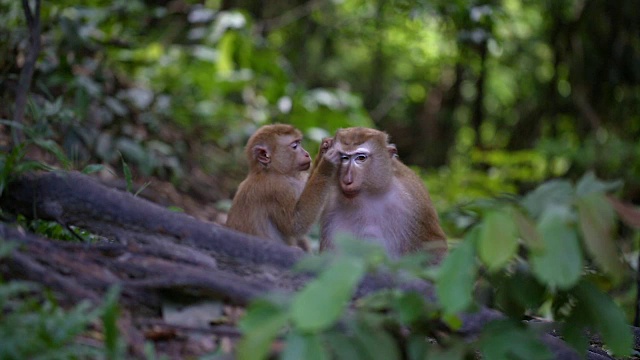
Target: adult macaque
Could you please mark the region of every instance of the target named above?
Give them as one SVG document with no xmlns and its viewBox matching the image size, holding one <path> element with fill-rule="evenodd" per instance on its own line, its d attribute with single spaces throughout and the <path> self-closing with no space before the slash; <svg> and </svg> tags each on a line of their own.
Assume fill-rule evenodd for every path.
<svg viewBox="0 0 640 360">
<path fill-rule="evenodd" d="M 311 164 L 311 158 L 301 145 L 302 134 L 292 126 L 280 124 L 262 126 L 248 141 L 245 151 L 249 164 L 249 173 L 246 179 L 241 183 L 233 200 L 226 225 L 231 228 L 249 234 L 273 240 L 282 241 L 289 245 L 297 245 L 308 251 L 308 245 L 305 236 L 321 211 L 322 207 L 332 185 L 341 156 L 335 150 L 325 147 L 322 157 L 316 161 L 312 175 L 307 174 Z"/>
<path fill-rule="evenodd" d="M 438 216 L 431 202 L 429 194 L 419 177 L 398 159 L 396 147 L 388 142 L 388 135 L 381 131 L 365 128 L 340 129 L 336 134 L 331 149 L 340 152 L 341 163 L 339 167 L 337 180 L 340 185 L 330 194 L 321 216 L 321 251 L 332 248 L 335 235 L 341 232 L 352 235 L 357 238 L 376 242 L 382 245 L 391 257 L 397 257 L 409 253 L 424 250 L 436 255 L 436 261 L 440 260 L 447 250 L 446 237 L 439 224 Z"/>
</svg>

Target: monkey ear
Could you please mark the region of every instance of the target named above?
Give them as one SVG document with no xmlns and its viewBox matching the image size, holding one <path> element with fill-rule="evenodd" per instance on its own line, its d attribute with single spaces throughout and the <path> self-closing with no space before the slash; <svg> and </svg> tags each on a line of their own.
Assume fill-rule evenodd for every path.
<svg viewBox="0 0 640 360">
<path fill-rule="evenodd" d="M 395 144 L 390 144 L 386 146 L 389 153 L 390 157 L 395 158 L 399 157 L 398 156 L 397 149 Z"/>
<path fill-rule="evenodd" d="M 262 145 L 255 145 L 252 150 L 254 157 L 259 163 L 265 166 L 269 164 L 271 160 L 271 159 L 268 148 L 266 146 Z"/>
</svg>

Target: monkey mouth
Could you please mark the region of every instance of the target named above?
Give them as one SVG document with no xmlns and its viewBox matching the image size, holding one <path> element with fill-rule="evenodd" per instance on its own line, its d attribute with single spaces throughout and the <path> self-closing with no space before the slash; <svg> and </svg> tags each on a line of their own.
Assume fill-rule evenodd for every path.
<svg viewBox="0 0 640 360">
<path fill-rule="evenodd" d="M 356 197 L 359 193 L 359 191 L 357 190 L 347 190 L 343 189 L 342 192 L 345 197 L 349 199 L 352 199 Z"/>
<path fill-rule="evenodd" d="M 300 164 L 300 171 L 305 171 L 309 169 L 311 165 L 311 162 L 310 161 L 302 164 Z"/>
</svg>

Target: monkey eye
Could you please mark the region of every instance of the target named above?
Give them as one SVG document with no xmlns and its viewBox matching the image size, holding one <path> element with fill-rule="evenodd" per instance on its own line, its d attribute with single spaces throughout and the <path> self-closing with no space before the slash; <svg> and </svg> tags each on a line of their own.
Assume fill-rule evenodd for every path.
<svg viewBox="0 0 640 360">
<path fill-rule="evenodd" d="M 292 148 L 292 149 L 296 150 L 300 144 L 300 141 L 296 141 L 294 142 L 290 145 Z"/>
<path fill-rule="evenodd" d="M 357 154 L 355 157 L 355 161 L 359 163 L 363 163 L 369 157 L 365 154 Z"/>
<path fill-rule="evenodd" d="M 345 154 L 341 154 L 340 156 L 340 160 L 343 162 L 348 162 L 350 158 L 350 156 Z"/>
</svg>

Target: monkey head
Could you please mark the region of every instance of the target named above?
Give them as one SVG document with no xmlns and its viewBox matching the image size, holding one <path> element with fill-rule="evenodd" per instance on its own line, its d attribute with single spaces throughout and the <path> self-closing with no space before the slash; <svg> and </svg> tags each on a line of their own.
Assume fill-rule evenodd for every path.
<svg viewBox="0 0 640 360">
<path fill-rule="evenodd" d="M 301 171 L 305 171 L 309 169 L 311 164 L 311 159 L 308 152 L 301 146 L 302 135 L 300 131 L 290 125 L 280 124 L 262 126 L 249 140 L 245 149 L 245 152 L 250 164 L 251 171 L 255 172 L 266 171 L 271 171 L 287 175 L 293 175 Z"/>
<path fill-rule="evenodd" d="M 391 183 L 393 176 L 393 165 L 397 152 L 395 145 L 389 143 L 387 134 L 378 130 L 366 128 L 349 128 L 338 130 L 332 144 L 340 154 L 341 160 L 338 173 L 341 192 L 346 199 L 355 199 L 362 193 L 370 195 L 385 194 Z"/>
</svg>

